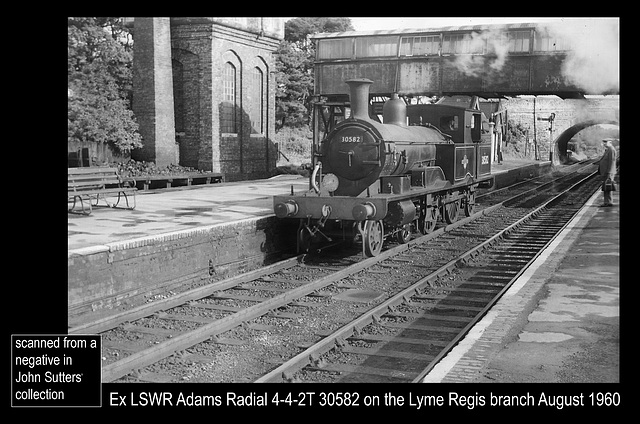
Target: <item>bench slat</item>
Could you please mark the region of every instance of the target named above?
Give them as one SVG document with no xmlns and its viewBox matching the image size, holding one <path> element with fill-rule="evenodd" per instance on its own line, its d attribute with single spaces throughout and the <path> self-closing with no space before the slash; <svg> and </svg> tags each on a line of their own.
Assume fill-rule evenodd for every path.
<svg viewBox="0 0 640 424">
<path fill-rule="evenodd" d="M 94 174 L 103 173 L 117 173 L 117 168 L 109 167 L 83 167 L 81 168 L 68 168 L 68 174 L 71 175 Z"/>
<path fill-rule="evenodd" d="M 105 174 L 99 173 L 101 174 L 89 174 L 69 175 L 68 178 L 70 180 L 75 180 L 79 181 L 95 179 L 113 179 L 118 180 L 119 178 L 120 177 L 116 174 Z"/>
</svg>

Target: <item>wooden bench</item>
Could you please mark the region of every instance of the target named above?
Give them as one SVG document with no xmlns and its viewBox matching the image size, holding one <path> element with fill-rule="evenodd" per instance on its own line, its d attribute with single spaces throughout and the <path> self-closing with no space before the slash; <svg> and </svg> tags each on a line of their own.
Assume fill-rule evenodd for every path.
<svg viewBox="0 0 640 424">
<path fill-rule="evenodd" d="M 68 168 L 68 200 L 70 203 L 73 198 L 73 206 L 67 211 L 71 213 L 81 213 L 87 215 L 92 212 L 92 206 L 97 206 L 101 197 L 109 207 L 117 207 L 122 197 L 125 199 L 127 209 L 135 209 L 135 193 L 137 189 L 134 182 L 133 186 L 128 186 L 119 175 L 116 168 L 102 167 L 84 167 L 82 168 Z M 106 196 L 117 196 L 115 203 L 109 202 Z M 132 194 L 133 206 L 131 206 L 129 200 Z M 80 208 L 76 210 L 76 205 L 79 200 Z M 84 207 L 86 203 L 89 207 Z"/>
</svg>

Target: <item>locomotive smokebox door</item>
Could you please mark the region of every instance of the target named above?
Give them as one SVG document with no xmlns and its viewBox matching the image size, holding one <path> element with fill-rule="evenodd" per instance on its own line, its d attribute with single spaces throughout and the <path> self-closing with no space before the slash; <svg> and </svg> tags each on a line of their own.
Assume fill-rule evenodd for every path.
<svg viewBox="0 0 640 424">
<path fill-rule="evenodd" d="M 331 169 L 333 173 L 341 177 L 354 181 L 364 179 L 381 166 L 380 143 L 375 139 L 375 135 L 364 125 L 359 123 L 351 123 L 353 124 L 337 131 L 333 136 L 333 141 L 329 146 L 327 150 L 327 160 L 331 165 Z"/>
</svg>

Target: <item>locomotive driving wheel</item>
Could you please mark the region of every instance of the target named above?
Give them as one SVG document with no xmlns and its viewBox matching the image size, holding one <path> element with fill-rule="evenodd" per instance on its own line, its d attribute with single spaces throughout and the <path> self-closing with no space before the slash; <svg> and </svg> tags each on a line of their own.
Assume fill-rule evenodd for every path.
<svg viewBox="0 0 640 424">
<path fill-rule="evenodd" d="M 435 229 L 439 215 L 438 211 L 440 210 L 436 207 L 431 207 L 426 210 L 424 214 L 418 221 L 418 230 L 423 234 L 427 234 L 431 233 Z"/>
<path fill-rule="evenodd" d="M 381 252 L 384 239 L 384 228 L 381 220 L 376 221 L 368 220 L 364 226 L 363 243 L 363 251 L 366 257 L 370 257 L 377 256 Z"/>
<path fill-rule="evenodd" d="M 475 193 L 469 192 L 465 198 L 464 205 L 464 210 L 465 216 L 470 217 L 473 213 L 473 212 L 475 205 Z"/>
<path fill-rule="evenodd" d="M 458 218 L 459 212 L 459 201 L 457 200 L 452 202 L 445 205 L 444 208 L 444 214 L 445 220 L 447 224 L 451 224 L 455 222 Z"/>
</svg>

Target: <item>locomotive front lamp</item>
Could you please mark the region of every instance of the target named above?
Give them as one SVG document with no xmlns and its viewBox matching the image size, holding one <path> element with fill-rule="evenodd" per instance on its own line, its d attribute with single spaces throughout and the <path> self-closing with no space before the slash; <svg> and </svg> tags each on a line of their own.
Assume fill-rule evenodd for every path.
<svg viewBox="0 0 640 424">
<path fill-rule="evenodd" d="M 328 191 L 328 192 L 332 192 L 336 191 L 339 185 L 339 181 L 337 176 L 331 173 L 327 173 L 329 174 L 324 175 L 322 182 L 322 187 Z"/>
</svg>

